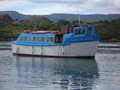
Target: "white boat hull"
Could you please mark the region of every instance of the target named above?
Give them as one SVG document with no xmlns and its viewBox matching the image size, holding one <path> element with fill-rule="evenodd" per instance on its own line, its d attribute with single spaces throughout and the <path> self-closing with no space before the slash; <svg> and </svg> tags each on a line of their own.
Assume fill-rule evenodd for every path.
<svg viewBox="0 0 120 90">
<path fill-rule="evenodd" d="M 88 42 L 74 43 L 70 44 L 72 45 L 58 46 L 26 46 L 22 45 L 12 44 L 12 50 L 13 54 L 20 55 L 35 56 L 43 56 L 58 57 L 94 57 L 96 53 L 99 41 L 94 41 L 96 42 Z"/>
</svg>

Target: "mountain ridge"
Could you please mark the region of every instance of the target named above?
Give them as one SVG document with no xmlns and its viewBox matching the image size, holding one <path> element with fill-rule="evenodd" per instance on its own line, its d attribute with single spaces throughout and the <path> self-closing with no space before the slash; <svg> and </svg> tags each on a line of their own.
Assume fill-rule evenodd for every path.
<svg viewBox="0 0 120 90">
<path fill-rule="evenodd" d="M 5 23 L 12 22 L 13 21 L 11 17 L 7 14 L 4 14 L 0 15 L 0 22 Z"/>
<path fill-rule="evenodd" d="M 115 19 L 120 19 L 120 14 L 106 14 L 108 15 L 104 14 L 92 14 L 84 15 L 86 14 L 81 14 L 80 17 L 81 21 L 86 22 L 102 21 L 111 20 L 115 20 L 113 19 L 117 20 Z M 53 13 L 55 14 L 45 15 L 34 15 L 37 16 L 43 16 L 49 19 L 54 22 L 57 22 L 62 19 L 69 21 L 78 20 L 78 15 L 77 14 L 73 14 L 61 13 Z M 31 16 L 35 16 L 33 15 L 25 15 L 20 13 L 16 11 L 0 11 L 0 15 L 5 14 L 7 14 L 13 18 L 11 19 L 24 20 L 26 18 L 30 17 Z"/>
<path fill-rule="evenodd" d="M 103 21 L 107 20 L 120 19 L 120 14 L 110 14 L 106 15 L 102 14 L 93 14 L 89 15 L 80 15 L 80 19 L 84 22 L 88 22 L 101 21 L 102 20 Z M 43 15 L 46 17 L 55 22 L 57 22 L 61 19 L 67 20 L 70 21 L 77 20 L 78 19 L 78 15 L 74 14 L 53 14 L 49 15 Z"/>
<path fill-rule="evenodd" d="M 20 13 L 16 11 L 0 11 L 0 15 L 4 14 L 8 14 L 11 18 L 12 16 L 12 19 L 22 20 L 32 15 L 25 15 Z"/>
</svg>

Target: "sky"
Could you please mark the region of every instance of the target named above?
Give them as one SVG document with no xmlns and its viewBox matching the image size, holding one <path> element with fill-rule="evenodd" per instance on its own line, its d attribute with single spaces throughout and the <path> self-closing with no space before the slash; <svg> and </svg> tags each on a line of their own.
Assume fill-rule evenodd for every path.
<svg viewBox="0 0 120 90">
<path fill-rule="evenodd" d="M 60 13 L 77 14 L 120 14 L 120 0 L 0 0 L 0 11 L 18 11 L 20 13 L 30 15 L 47 15 L 55 13 Z"/>
</svg>

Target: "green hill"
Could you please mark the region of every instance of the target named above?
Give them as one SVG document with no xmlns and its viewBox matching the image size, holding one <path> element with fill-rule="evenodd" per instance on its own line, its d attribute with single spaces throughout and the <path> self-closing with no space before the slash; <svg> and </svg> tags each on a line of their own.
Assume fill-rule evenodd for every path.
<svg viewBox="0 0 120 90">
<path fill-rule="evenodd" d="M 13 20 L 17 20 L 15 19 L 20 20 L 22 20 L 26 18 L 32 16 L 30 15 L 25 15 L 20 13 L 16 11 L 0 11 L 0 15 L 8 14 Z"/>
<path fill-rule="evenodd" d="M 19 34 L 25 30 L 49 30 L 47 29 L 52 30 L 56 30 L 55 25 L 54 23 L 47 18 L 40 16 L 32 16 L 23 20 L 18 21 L 18 20 L 15 21 L 11 19 L 11 18 L 8 14 L 7 16 L 9 17 L 6 17 L 6 15 L 0 15 L 0 40 L 11 40 L 11 38 L 16 38 Z"/>
<path fill-rule="evenodd" d="M 6 15 L 0 15 L 0 40 L 11 40 L 11 38 L 17 38 L 19 34 L 25 30 L 60 30 L 60 26 L 64 25 L 68 25 L 70 26 L 74 25 L 78 25 L 78 20 L 75 20 L 71 22 L 64 20 L 59 20 L 59 22 L 57 23 L 52 22 L 52 21 L 45 17 L 39 16 L 31 16 L 23 20 L 12 20 L 12 18 L 8 15 L 4 14 Z M 95 27 L 95 32 L 101 36 L 101 40 L 115 41 L 119 41 L 120 39 L 120 19 L 116 19 L 118 20 L 101 21 L 95 22 L 87 22 L 91 25 L 94 25 Z M 82 21 L 81 22 L 82 24 Z"/>
<path fill-rule="evenodd" d="M 50 28 L 54 26 L 54 23 L 47 18 L 40 16 L 32 16 L 30 17 L 29 17 L 23 20 L 17 22 L 19 22 L 19 25 L 21 25 L 21 27 L 25 29 L 36 30 L 45 30 L 52 29 Z"/>
<path fill-rule="evenodd" d="M 3 14 L 5 15 L 0 15 L 0 22 L 4 23 L 8 23 L 13 21 L 11 17 L 7 14 Z"/>
<path fill-rule="evenodd" d="M 100 34 L 101 38 L 101 40 L 105 40 L 114 41 L 120 41 L 120 19 L 117 20 L 105 21 L 94 22 L 93 24 L 95 27 L 95 32 L 99 34 Z"/>
</svg>

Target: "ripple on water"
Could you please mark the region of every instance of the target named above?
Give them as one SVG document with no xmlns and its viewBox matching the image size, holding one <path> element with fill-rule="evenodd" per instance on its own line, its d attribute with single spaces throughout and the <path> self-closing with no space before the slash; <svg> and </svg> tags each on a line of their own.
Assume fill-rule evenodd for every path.
<svg viewBox="0 0 120 90">
<path fill-rule="evenodd" d="M 118 48 L 99 48 L 97 53 L 95 59 L 89 59 L 61 58 L 44 58 L 28 57 L 24 57 L 12 56 L 12 54 L 11 50 L 4 50 L 0 51 L 0 90 L 119 90 L 120 88 L 119 84 L 120 80 L 120 54 L 120 49 Z"/>
</svg>

